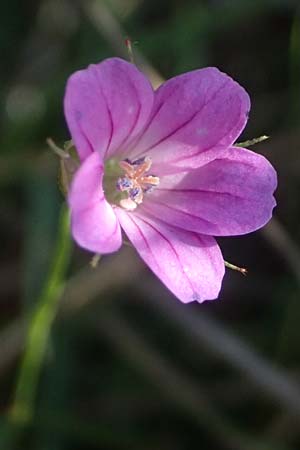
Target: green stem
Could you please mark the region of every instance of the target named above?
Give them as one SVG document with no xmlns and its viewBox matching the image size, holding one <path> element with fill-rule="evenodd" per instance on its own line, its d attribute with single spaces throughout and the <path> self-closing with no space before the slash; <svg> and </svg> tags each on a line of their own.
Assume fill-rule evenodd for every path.
<svg viewBox="0 0 300 450">
<path fill-rule="evenodd" d="M 69 263 L 71 250 L 71 241 L 69 233 L 69 220 L 67 206 L 62 206 L 60 217 L 58 234 L 53 257 L 53 261 L 44 287 L 33 311 L 29 322 L 27 338 L 26 338 L 24 355 L 22 360 L 16 385 L 16 389 L 13 404 L 8 416 L 10 422 L 21 427 L 32 420 L 37 388 L 43 362 L 47 348 L 52 324 L 56 314 L 63 286 L 65 274 Z"/>
</svg>

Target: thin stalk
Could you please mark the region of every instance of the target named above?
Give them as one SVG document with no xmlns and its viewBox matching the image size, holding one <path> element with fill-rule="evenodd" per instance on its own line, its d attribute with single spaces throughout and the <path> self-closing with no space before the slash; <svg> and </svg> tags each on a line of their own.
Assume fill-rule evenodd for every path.
<svg viewBox="0 0 300 450">
<path fill-rule="evenodd" d="M 25 344 L 25 349 L 18 374 L 15 393 L 13 403 L 8 415 L 9 422 L 14 426 L 21 427 L 32 421 L 34 413 L 34 407 L 39 379 L 45 355 L 47 350 L 51 328 L 54 319 L 57 311 L 64 284 L 65 274 L 69 263 L 71 250 L 71 241 L 69 233 L 69 221 L 68 212 L 65 204 L 61 210 L 59 224 L 58 234 L 53 256 L 52 264 L 43 289 L 30 318 L 28 328 Z"/>
</svg>

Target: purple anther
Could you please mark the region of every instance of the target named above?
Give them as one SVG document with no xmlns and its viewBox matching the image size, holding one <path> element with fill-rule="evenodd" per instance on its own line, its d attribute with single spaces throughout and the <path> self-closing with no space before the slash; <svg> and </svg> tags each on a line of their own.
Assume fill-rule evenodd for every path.
<svg viewBox="0 0 300 450">
<path fill-rule="evenodd" d="M 131 180 L 126 177 L 122 177 L 117 180 L 116 186 L 119 191 L 124 191 L 129 190 L 132 186 L 133 185 L 132 180 Z"/>
<path fill-rule="evenodd" d="M 145 161 L 145 157 L 142 157 L 138 159 L 131 162 L 130 163 L 135 166 L 138 166 L 144 163 Z"/>
<path fill-rule="evenodd" d="M 133 200 L 135 200 L 142 191 L 142 189 L 138 187 L 135 187 L 129 190 L 129 197 Z"/>
</svg>

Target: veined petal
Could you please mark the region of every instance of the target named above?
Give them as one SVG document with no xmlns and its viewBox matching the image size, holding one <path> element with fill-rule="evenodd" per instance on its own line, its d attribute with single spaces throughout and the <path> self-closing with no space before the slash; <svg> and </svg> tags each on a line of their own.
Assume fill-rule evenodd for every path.
<svg viewBox="0 0 300 450">
<path fill-rule="evenodd" d="M 82 161 L 95 150 L 103 156 L 110 156 L 123 146 L 128 145 L 141 131 L 148 120 L 153 104 L 153 90 L 149 81 L 135 66 L 119 58 L 111 58 L 95 65 L 91 65 L 86 69 L 75 72 L 69 79 L 67 83 L 64 103 L 66 119 L 75 145 Z"/>
<path fill-rule="evenodd" d="M 160 221 L 151 219 L 135 212 L 131 213 L 117 208 L 116 213 L 126 234 L 142 258 L 151 269 L 169 289 L 177 297 L 184 303 L 195 301 L 201 302 L 205 300 L 215 299 L 219 293 L 224 272 L 224 264 L 221 252 L 214 238 L 200 235 L 175 228 Z"/>
<path fill-rule="evenodd" d="M 228 76 L 215 68 L 206 68 L 187 73 L 171 79 L 164 83 L 155 93 L 154 105 L 150 120 L 141 138 L 135 144 L 133 155 L 137 157 L 145 155 L 152 157 L 155 173 L 160 174 L 160 168 L 167 164 L 175 168 L 196 168 L 208 162 L 234 142 L 245 126 L 250 108 L 250 102 L 248 94 L 240 85 Z"/>
<path fill-rule="evenodd" d="M 277 185 L 277 177 L 274 168 L 264 157 L 249 150 L 238 147 L 231 147 L 219 158 L 198 169 L 189 172 L 167 175 L 161 178 L 160 184 L 145 200 L 142 207 L 146 212 L 166 222 L 188 230 L 215 236 L 238 235 L 248 233 L 265 225 L 271 218 L 273 209 L 276 204 L 273 194 Z"/>
<path fill-rule="evenodd" d="M 106 201 L 102 187 L 103 167 L 99 154 L 95 152 L 88 157 L 84 161 L 76 173 L 72 183 L 68 199 L 71 212 L 71 218 L 72 234 L 76 242 L 82 247 L 86 249 L 100 254 L 109 253 L 118 250 L 122 243 L 121 231 L 119 223 L 114 211 L 110 204 Z"/>
</svg>

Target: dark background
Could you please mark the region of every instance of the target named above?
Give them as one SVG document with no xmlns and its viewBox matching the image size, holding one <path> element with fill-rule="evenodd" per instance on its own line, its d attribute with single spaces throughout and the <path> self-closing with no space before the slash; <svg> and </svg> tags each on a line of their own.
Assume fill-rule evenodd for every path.
<svg viewBox="0 0 300 450">
<path fill-rule="evenodd" d="M 1 308 L 0 325 L 0 450 L 81 450 L 100 449 L 179 450 L 183 449 L 220 450 L 288 450 L 300 448 L 300 301 L 299 294 L 300 272 L 300 131 L 300 10 L 297 1 L 281 0 L 143 0 L 78 1 L 64 0 L 12 0 L 1 2 L 0 25 L 0 228 L 1 232 L 0 277 Z M 58 159 L 47 147 L 46 138 L 50 136 L 61 146 L 69 137 L 63 114 L 62 102 L 66 80 L 73 71 L 117 54 L 126 55 L 124 40 L 130 36 L 135 47 L 164 78 L 204 66 L 217 66 L 237 80 L 250 94 L 252 105 L 249 122 L 241 140 L 268 134 L 271 138 L 251 149 L 266 155 L 278 171 L 279 183 L 275 220 L 262 231 L 246 236 L 219 240 L 225 259 L 248 269 L 248 277 L 227 270 L 219 300 L 212 303 L 183 305 L 170 295 L 138 258 L 133 249 L 125 248 L 118 254 L 103 258 L 95 271 L 89 267 L 91 255 L 74 247 L 66 275 L 68 281 L 58 309 L 41 296 L 52 263 L 62 199 L 57 183 Z"/>
</svg>

